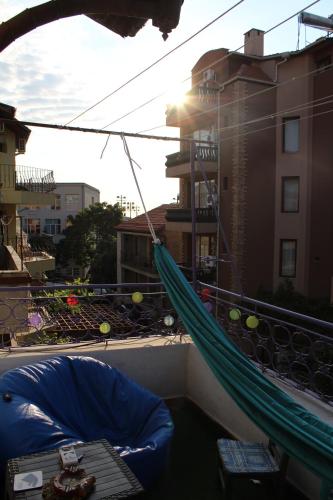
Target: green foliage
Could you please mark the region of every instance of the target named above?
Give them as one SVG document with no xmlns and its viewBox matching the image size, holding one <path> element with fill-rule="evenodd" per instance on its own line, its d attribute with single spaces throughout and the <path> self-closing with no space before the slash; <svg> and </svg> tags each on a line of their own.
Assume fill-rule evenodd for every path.
<svg viewBox="0 0 333 500">
<path fill-rule="evenodd" d="M 89 296 L 94 295 L 94 292 L 89 290 L 85 288 L 74 288 L 80 285 L 89 284 L 89 280 L 85 280 L 78 278 L 70 282 L 66 282 L 66 285 L 73 285 L 73 289 L 65 289 L 55 290 L 51 292 L 45 292 L 45 296 L 50 299 L 47 304 L 48 311 L 53 313 L 62 312 L 66 311 L 75 314 L 80 312 L 80 304 L 75 305 L 71 305 L 67 304 L 67 299 L 70 295 L 79 296 Z"/>
<path fill-rule="evenodd" d="M 62 344 L 66 344 L 71 342 L 71 338 L 67 336 L 61 336 L 56 332 L 51 332 L 43 330 L 37 333 L 35 332 L 31 334 L 24 336 L 23 341 L 24 339 L 24 345 L 40 345 L 38 344 L 47 345 Z"/>
<path fill-rule="evenodd" d="M 57 263 L 61 265 L 66 265 L 70 262 L 74 262 L 76 266 L 83 268 L 90 267 L 90 277 L 91 281 L 97 283 L 114 281 L 116 276 L 116 232 L 115 228 L 121 221 L 123 217 L 121 207 L 117 204 L 113 206 L 105 202 L 95 204 L 83 210 L 74 218 L 72 217 L 69 222 L 71 223 L 64 232 L 65 237 L 57 246 Z"/>
<path fill-rule="evenodd" d="M 47 253 L 52 256 L 55 256 L 56 252 L 56 247 L 51 236 L 43 234 L 42 235 L 38 234 L 32 234 L 34 235 L 29 235 L 29 243 L 31 247 L 32 251 L 43 251 Z"/>
<path fill-rule="evenodd" d="M 280 283 L 276 291 L 274 292 L 270 292 L 260 289 L 257 295 L 257 299 L 266 302 L 310 316 L 312 316 L 323 320 L 333 322 L 333 308 L 327 299 L 314 299 L 308 298 L 295 290 L 292 281 L 287 279 Z"/>
</svg>

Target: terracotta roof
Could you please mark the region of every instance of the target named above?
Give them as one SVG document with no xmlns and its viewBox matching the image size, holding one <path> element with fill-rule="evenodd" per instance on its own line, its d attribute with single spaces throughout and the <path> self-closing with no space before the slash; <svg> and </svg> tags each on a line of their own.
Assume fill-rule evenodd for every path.
<svg viewBox="0 0 333 500">
<path fill-rule="evenodd" d="M 118 231 L 123 231 L 143 233 L 149 233 L 148 225 L 145 214 L 141 214 L 141 215 L 123 222 L 114 228 Z M 151 221 L 156 232 L 159 233 L 164 230 L 166 221 L 165 216 L 168 208 L 175 208 L 178 206 L 175 204 L 164 204 L 149 211 L 148 212 Z"/>
<path fill-rule="evenodd" d="M 258 67 L 246 64 L 242 64 L 239 68 L 237 72 L 232 74 L 229 79 L 232 79 L 236 77 L 241 77 L 248 78 L 265 81 L 272 82 L 272 80 Z"/>
</svg>

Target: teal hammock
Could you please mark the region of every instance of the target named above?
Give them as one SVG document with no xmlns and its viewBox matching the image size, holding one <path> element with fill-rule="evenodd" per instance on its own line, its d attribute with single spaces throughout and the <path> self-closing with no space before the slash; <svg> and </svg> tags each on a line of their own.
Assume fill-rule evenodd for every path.
<svg viewBox="0 0 333 500">
<path fill-rule="evenodd" d="M 180 271 L 172 257 L 163 245 L 155 244 L 154 249 L 155 262 L 161 279 L 172 303 L 189 334 L 220 383 L 247 416 L 289 455 L 301 462 L 322 479 L 321 500 L 330 499 L 330 491 L 333 487 L 333 427 L 325 423 L 295 401 L 265 377 L 257 368 L 254 363 L 247 358 L 225 334 L 222 328 L 207 310 Z"/>
</svg>

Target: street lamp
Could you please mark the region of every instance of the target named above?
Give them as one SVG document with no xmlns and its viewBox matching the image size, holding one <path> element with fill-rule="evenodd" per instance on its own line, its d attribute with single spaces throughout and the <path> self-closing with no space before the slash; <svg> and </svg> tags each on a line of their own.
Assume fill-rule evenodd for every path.
<svg viewBox="0 0 333 500">
<path fill-rule="evenodd" d="M 117 203 L 119 203 L 121 208 L 122 208 L 123 215 L 125 216 L 128 211 L 130 215 L 130 218 L 132 218 L 132 211 L 136 213 L 137 216 L 139 209 L 140 208 L 135 205 L 135 202 L 130 201 L 126 201 L 126 196 L 124 195 L 118 195 L 117 198 Z"/>
</svg>

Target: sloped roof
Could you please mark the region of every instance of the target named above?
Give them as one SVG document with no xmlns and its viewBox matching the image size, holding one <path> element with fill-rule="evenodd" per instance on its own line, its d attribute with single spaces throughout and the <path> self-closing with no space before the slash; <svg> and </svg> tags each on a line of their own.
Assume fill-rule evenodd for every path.
<svg viewBox="0 0 333 500">
<path fill-rule="evenodd" d="M 14 120 L 6 123 L 6 126 L 15 133 L 16 137 L 21 137 L 26 139 L 27 141 L 31 131 L 29 128 L 22 124 L 15 118 L 16 108 L 14 107 L 0 102 L 0 121 L 1 123 L 1 118 Z"/>
<path fill-rule="evenodd" d="M 142 233 L 149 233 L 149 230 L 145 213 L 123 222 L 114 228 L 118 231 L 122 231 Z M 175 208 L 178 206 L 175 204 L 163 204 L 149 211 L 148 210 L 148 214 L 153 226 L 156 233 L 160 233 L 164 230 L 166 221 L 165 216 L 168 208 Z"/>
<path fill-rule="evenodd" d="M 259 67 L 246 64 L 241 64 L 241 65 L 237 71 L 230 76 L 230 80 L 231 79 L 238 77 L 242 78 L 247 78 L 264 81 L 271 82 L 273 81 L 268 77 L 268 75 L 262 71 Z"/>
</svg>

